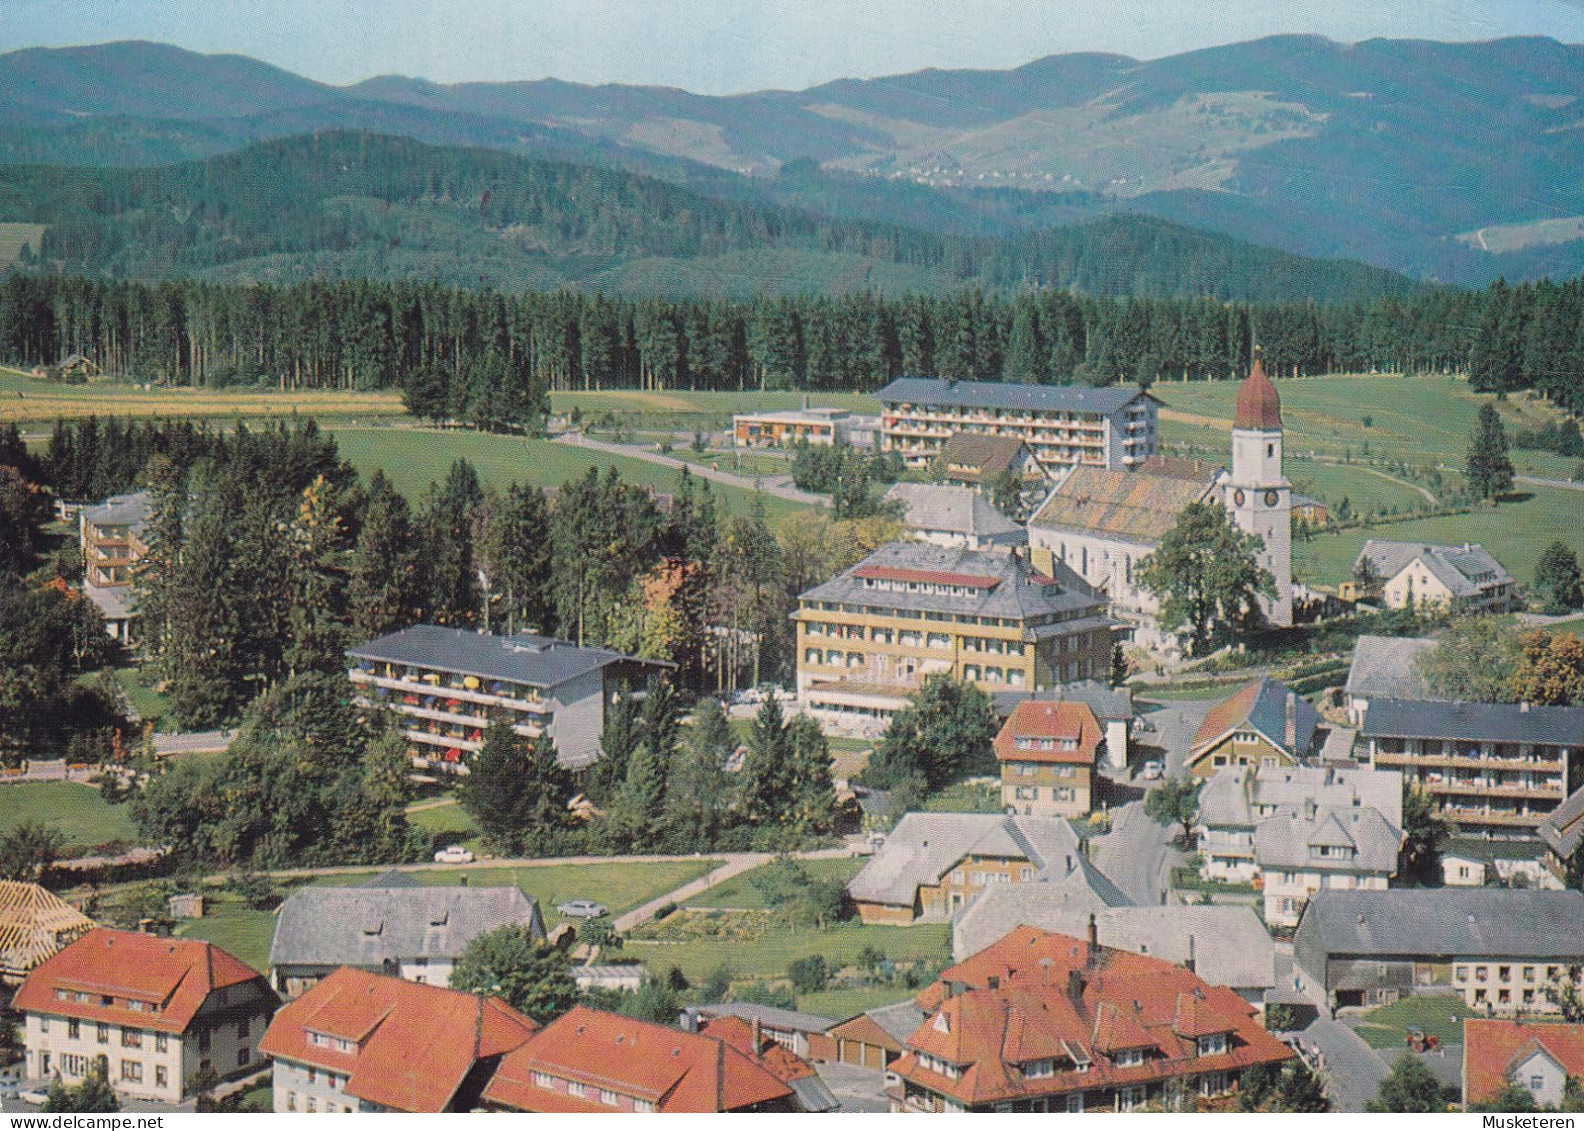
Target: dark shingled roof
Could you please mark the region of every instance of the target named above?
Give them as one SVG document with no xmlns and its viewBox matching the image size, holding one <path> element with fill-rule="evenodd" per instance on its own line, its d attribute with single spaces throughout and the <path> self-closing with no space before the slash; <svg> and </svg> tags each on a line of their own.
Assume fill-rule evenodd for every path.
<svg viewBox="0 0 1584 1131">
<path fill-rule="evenodd" d="M 1140 398 L 1156 399 L 1139 387 L 1122 385 L 1101 388 L 1085 386 L 1038 385 L 912 377 L 903 377 L 894 381 L 876 394 L 882 402 L 1045 411 L 1062 411 L 1110 414 Z"/>
<path fill-rule="evenodd" d="M 977 482 L 991 480 L 1012 468 L 1020 453 L 1026 450 L 1024 442 L 1018 436 L 957 432 L 948 437 L 942 451 L 942 459 L 946 466 L 948 478 Z M 1035 476 L 1042 476 L 1042 471 L 1031 458 L 1028 462 L 1028 471 Z M 954 467 L 974 470 L 953 471 Z"/>
<path fill-rule="evenodd" d="M 1584 788 L 1580 788 L 1573 793 L 1560 805 L 1548 815 L 1538 828 L 1539 837 L 1562 860 L 1568 860 L 1576 850 L 1584 836 Z"/>
<path fill-rule="evenodd" d="M 1371 701 L 1360 732 L 1363 737 L 1404 737 L 1569 746 L 1584 746 L 1584 708 L 1412 700 L 1378 699 Z"/>
<path fill-rule="evenodd" d="M 429 625 L 415 625 L 348 650 L 348 655 L 358 659 L 412 665 L 479 677 L 549 688 L 621 660 L 633 659 L 617 652 L 599 648 L 580 648 L 570 643 L 528 633 L 505 636 L 488 635 L 469 630 Z"/>
<path fill-rule="evenodd" d="M 1313 940 L 1327 955 L 1381 957 L 1405 955 L 1491 957 L 1584 958 L 1584 895 L 1578 892 L 1487 888 L 1447 888 L 1374 891 L 1320 890 L 1307 903 L 1298 930 L 1300 951 L 1305 940 Z"/>
</svg>

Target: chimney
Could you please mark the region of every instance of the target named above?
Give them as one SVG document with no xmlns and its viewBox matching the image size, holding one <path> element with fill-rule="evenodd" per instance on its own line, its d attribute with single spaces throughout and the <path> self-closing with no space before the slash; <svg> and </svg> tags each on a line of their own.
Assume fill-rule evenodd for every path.
<svg viewBox="0 0 1584 1131">
<path fill-rule="evenodd" d="M 1099 946 L 1097 917 L 1095 913 L 1091 912 L 1088 923 L 1088 939 L 1091 952 L 1097 950 Z"/>
<path fill-rule="evenodd" d="M 1290 690 L 1287 693 L 1286 704 L 1285 743 L 1290 750 L 1296 746 L 1297 736 L 1296 732 L 1297 720 L 1296 702 L 1297 698 L 1296 693 Z"/>
<path fill-rule="evenodd" d="M 1188 955 L 1184 965 L 1187 970 L 1191 973 L 1196 973 L 1195 937 L 1191 932 L 1188 936 Z"/>
<path fill-rule="evenodd" d="M 755 1016 L 752 1020 L 752 1050 L 753 1056 L 757 1058 L 760 1054 L 762 1049 L 761 1021 L 759 1017 Z"/>
</svg>

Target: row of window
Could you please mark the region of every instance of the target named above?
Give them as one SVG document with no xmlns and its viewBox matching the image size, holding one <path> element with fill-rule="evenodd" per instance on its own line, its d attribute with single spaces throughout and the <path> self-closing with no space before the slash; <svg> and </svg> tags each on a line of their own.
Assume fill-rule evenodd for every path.
<svg viewBox="0 0 1584 1131">
<path fill-rule="evenodd" d="M 1544 967 L 1544 974 L 1540 974 L 1541 968 L 1537 965 L 1523 965 L 1521 969 L 1522 982 L 1534 984 L 1542 980 L 1549 981 L 1559 979 L 1563 973 L 1562 967 L 1553 965 Z M 1470 980 L 1470 970 L 1472 969 L 1474 982 L 1485 982 L 1491 980 L 1490 975 L 1492 969 L 1491 965 L 1481 964 L 1472 966 L 1462 965 L 1455 967 L 1453 979 L 1457 982 L 1466 982 Z M 1495 982 L 1514 982 L 1514 970 L 1520 968 L 1507 964 L 1495 966 Z"/>
<path fill-rule="evenodd" d="M 592 1090 L 582 1082 L 573 1080 L 564 1080 L 542 1071 L 535 1071 L 532 1075 L 534 1085 L 547 1090 L 560 1091 L 577 1098 L 589 1098 Z M 617 1107 L 622 1097 L 619 1093 L 608 1089 L 595 1089 L 599 1102 L 609 1107 Z M 654 1102 L 633 1098 L 633 1111 L 641 1113 L 651 1113 L 655 1111 Z"/>
<path fill-rule="evenodd" d="M 80 1004 L 95 1004 L 102 1008 L 111 1008 L 118 1005 L 130 1011 L 156 1013 L 160 1011 L 159 1003 L 145 1000 L 124 998 L 119 1000 L 112 995 L 98 994 L 82 991 L 73 991 L 57 988 L 54 992 L 55 1000 Z"/>
<path fill-rule="evenodd" d="M 966 614 L 955 614 L 906 608 L 892 608 L 845 604 L 837 602 L 804 601 L 799 608 L 804 612 L 824 612 L 892 619 L 927 620 L 949 623 L 1018 629 L 1048 625 L 1089 616 L 1088 610 L 1074 609 L 1016 618 L 1004 618 Z"/>
<path fill-rule="evenodd" d="M 299 1108 L 299 1098 L 297 1092 L 289 1091 L 286 1096 L 286 1111 L 291 1112 L 303 1111 L 307 1113 L 317 1113 L 320 1109 L 319 1102 L 315 1096 L 304 1096 L 302 1108 Z M 353 1113 L 356 1109 L 351 1103 L 338 1104 L 325 1099 L 322 1110 L 326 1113 Z"/>
<path fill-rule="evenodd" d="M 1040 787 L 1014 787 L 1014 800 L 1025 801 L 1037 801 L 1040 797 Z M 1051 800 L 1059 802 L 1070 802 L 1075 800 L 1075 792 L 1072 788 L 1058 787 L 1051 789 Z"/>
</svg>

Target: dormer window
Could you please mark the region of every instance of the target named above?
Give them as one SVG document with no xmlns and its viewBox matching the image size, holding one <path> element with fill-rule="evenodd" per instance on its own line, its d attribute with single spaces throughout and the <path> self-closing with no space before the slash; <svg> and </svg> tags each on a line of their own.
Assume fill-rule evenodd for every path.
<svg viewBox="0 0 1584 1131">
<path fill-rule="evenodd" d="M 1042 1059 L 1024 1063 L 1024 1073 L 1026 1077 L 1033 1079 L 1050 1077 L 1054 1075 L 1054 1062 L 1050 1059 Z"/>
<path fill-rule="evenodd" d="M 1200 1057 L 1223 1054 L 1228 1051 L 1228 1038 L 1226 1033 L 1219 1033 L 1197 1038 L 1197 1053 Z"/>
<path fill-rule="evenodd" d="M 1144 1049 L 1125 1049 L 1117 1052 L 1114 1057 L 1114 1062 L 1117 1067 L 1131 1067 L 1143 1065 L 1144 1060 Z"/>
</svg>

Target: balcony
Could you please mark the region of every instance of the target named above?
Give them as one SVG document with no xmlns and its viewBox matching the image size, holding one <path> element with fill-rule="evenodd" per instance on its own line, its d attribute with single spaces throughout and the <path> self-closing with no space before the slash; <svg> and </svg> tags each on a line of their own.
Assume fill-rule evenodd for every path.
<svg viewBox="0 0 1584 1131">
<path fill-rule="evenodd" d="M 1424 754 L 1401 751 L 1392 752 L 1378 750 L 1373 756 L 1378 767 L 1387 768 L 1435 767 L 1453 769 L 1493 769 L 1561 774 L 1564 769 L 1564 762 L 1542 760 L 1529 756 L 1515 756 L 1455 754 Z"/>
<path fill-rule="evenodd" d="M 348 672 L 348 679 L 355 684 L 365 684 L 407 694 L 437 696 L 487 706 L 498 706 L 520 711 L 549 715 L 551 708 L 549 702 L 541 698 L 527 699 L 412 679 L 396 679 L 379 675 L 363 669 L 353 669 Z"/>
</svg>

